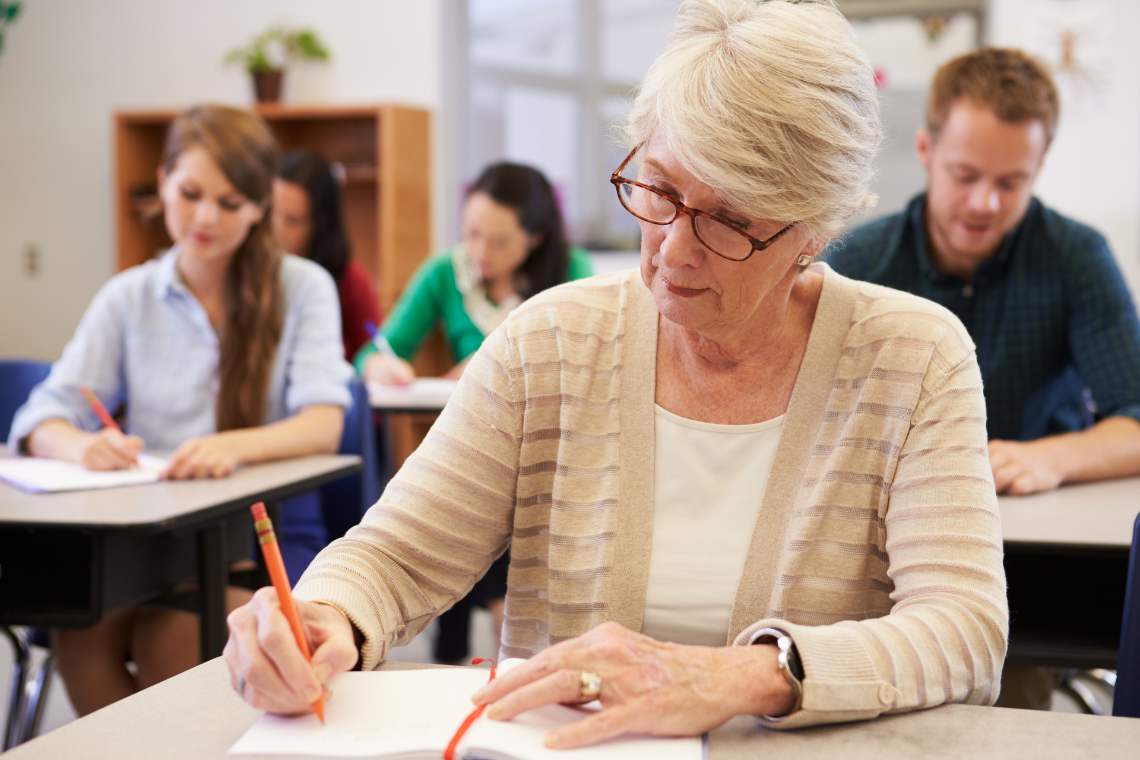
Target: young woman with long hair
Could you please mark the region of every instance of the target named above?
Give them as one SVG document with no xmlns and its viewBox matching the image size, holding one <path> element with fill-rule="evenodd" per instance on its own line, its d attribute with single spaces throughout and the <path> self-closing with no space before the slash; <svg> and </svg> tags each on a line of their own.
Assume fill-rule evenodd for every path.
<svg viewBox="0 0 1140 760">
<path fill-rule="evenodd" d="M 331 279 L 317 264 L 282 254 L 272 237 L 267 210 L 278 153 L 266 124 L 249 112 L 222 106 L 200 106 L 180 114 L 170 127 L 158 174 L 166 228 L 175 245 L 159 257 L 116 275 L 98 292 L 53 370 L 14 417 L 8 445 L 12 451 L 72 461 L 97 470 L 131 467 L 142 451 L 171 452 L 164 476 L 171 479 L 223 477 L 245 464 L 337 450 L 352 371 L 341 356 L 337 295 Z M 54 632 L 56 662 L 77 712 L 83 715 L 194 665 L 199 655 L 196 616 L 171 608 L 143 607 L 116 611 L 92 627 Z M 321 520 L 316 496 L 282 511 L 282 544 L 288 563 L 302 567 L 324 544 L 307 540 Z M 123 432 L 101 426 L 80 392 L 88 385 L 109 409 L 124 409 Z M 234 588 L 226 601 L 234 607 L 250 596 Z"/>
</svg>

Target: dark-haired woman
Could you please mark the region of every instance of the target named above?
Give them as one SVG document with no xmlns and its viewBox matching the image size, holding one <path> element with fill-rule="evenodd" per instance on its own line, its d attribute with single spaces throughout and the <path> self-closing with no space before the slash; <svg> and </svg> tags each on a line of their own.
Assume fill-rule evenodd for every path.
<svg viewBox="0 0 1140 760">
<path fill-rule="evenodd" d="M 436 323 L 441 325 L 456 366 L 447 375 L 456 378 L 486 336 L 523 300 L 554 285 L 592 275 L 592 268 L 586 251 L 567 245 L 557 200 L 549 182 L 540 171 L 525 165 L 503 162 L 487 166 L 468 191 L 462 214 L 461 242 L 450 250 L 429 259 L 417 272 L 381 329 L 395 356 L 382 354 L 371 341 L 355 355 L 355 365 L 366 380 L 383 384 L 403 384 L 415 377 L 409 362 Z"/>
<path fill-rule="evenodd" d="M 521 301 L 559 283 L 591 276 L 592 268 L 586 251 L 567 245 L 557 200 L 549 182 L 541 172 L 526 165 L 504 162 L 487 166 L 468 191 L 462 213 L 462 241 L 452 249 L 425 261 L 395 306 L 381 331 L 396 355 L 381 353 L 371 341 L 355 357 L 356 368 L 368 381 L 389 384 L 407 383 L 415 376 L 410 361 L 434 325 L 441 324 L 455 364 L 447 376 L 458 377 L 487 334 L 493 331 Z M 462 662 L 467 658 L 471 607 L 484 606 L 491 614 L 496 647 L 503 616 L 508 558 L 506 554 L 495 561 L 469 594 L 441 616 L 432 654 L 438 662 Z"/>
<path fill-rule="evenodd" d="M 341 184 L 327 160 L 312 151 L 293 151 L 283 155 L 273 187 L 273 231 L 279 245 L 286 251 L 309 259 L 321 265 L 333 278 L 337 285 L 341 309 L 341 322 L 345 356 L 350 359 L 370 338 L 366 324 L 380 324 L 380 313 L 376 291 L 367 270 L 352 257 L 342 217 Z"/>
<path fill-rule="evenodd" d="M 143 450 L 172 451 L 164 476 L 171 479 L 224 477 L 243 464 L 337 451 L 352 371 L 342 357 L 335 286 L 325 271 L 312 262 L 283 254 L 272 238 L 267 211 L 278 153 L 266 124 L 249 112 L 222 106 L 202 106 L 183 113 L 171 125 L 158 174 L 166 227 L 174 246 L 160 257 L 117 274 L 98 292 L 53 370 L 13 418 L 9 450 L 79 463 L 93 470 L 129 468 Z M 54 631 L 55 660 L 76 711 L 83 715 L 195 665 L 198 660 L 198 629 L 195 615 L 170 608 L 142 607 L 114 611 L 93 627 Z M 287 564 L 321 517 L 316 497 L 282 510 L 280 533 Z M 123 431 L 102 427 L 80 392 L 88 385 L 109 409 L 126 408 Z M 307 547 L 291 572 L 297 576 L 322 544 Z M 230 609 L 249 599 L 249 594 L 232 587 L 226 597 Z"/>
</svg>

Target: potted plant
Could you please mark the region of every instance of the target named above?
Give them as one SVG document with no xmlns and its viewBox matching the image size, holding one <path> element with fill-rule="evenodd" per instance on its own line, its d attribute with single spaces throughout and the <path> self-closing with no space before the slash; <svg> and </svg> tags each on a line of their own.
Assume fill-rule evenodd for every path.
<svg viewBox="0 0 1140 760">
<path fill-rule="evenodd" d="M 7 26 L 14 22 L 19 15 L 21 10 L 21 4 L 20 0 L 0 0 L 0 50 L 3 49 L 5 31 Z"/>
<path fill-rule="evenodd" d="M 253 38 L 246 44 L 230 51 L 225 57 L 225 63 L 240 63 L 252 76 L 257 102 L 276 102 L 280 100 L 285 66 L 293 60 L 327 61 L 330 55 L 327 47 L 315 31 L 307 28 L 292 29 L 276 26 L 268 29 Z"/>
</svg>

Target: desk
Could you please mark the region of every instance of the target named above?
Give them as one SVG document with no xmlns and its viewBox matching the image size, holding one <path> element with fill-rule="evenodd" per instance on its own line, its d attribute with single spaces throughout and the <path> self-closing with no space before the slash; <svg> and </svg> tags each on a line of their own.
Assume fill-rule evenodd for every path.
<svg viewBox="0 0 1140 760">
<path fill-rule="evenodd" d="M 1009 661 L 1014 663 L 1092 668 L 1115 668 L 1133 521 L 1140 510 L 1140 478 L 1131 478 L 1067 486 L 1055 491 L 1024 497 L 1002 496 L 999 500 L 1005 548 L 1011 618 Z"/>
<path fill-rule="evenodd" d="M 793 732 L 766 731 L 750 718 L 737 718 L 710 734 L 709 760 L 739 760 L 763 757 L 788 760 L 836 757 L 846 760 L 903 760 L 975 757 L 996 758 L 1133 758 L 1140 743 L 1140 720 L 959 705 L 951 705 L 926 711 L 880 718 L 869 722 L 812 728 Z M 162 758 L 172 760 L 222 760 L 233 743 L 259 716 L 230 690 L 224 661 L 215 659 L 10 751 L 5 757 L 14 760 L 43 760 L 69 757 L 100 758 Z M 431 667 L 388 662 L 384 668 Z"/>
<path fill-rule="evenodd" d="M 29 494 L 0 483 L 0 624 L 56 627 L 92 625 L 113 609 L 141 604 L 195 579 L 200 589 L 202 660 L 219 655 L 226 640 L 224 596 L 229 561 L 241 547 L 250 547 L 248 504 L 258 500 L 276 500 L 312 490 L 324 483 L 360 470 L 359 457 L 325 455 L 308 457 L 243 467 L 227 478 L 214 480 L 170 481 L 120 488 L 48 494 Z"/>
<path fill-rule="evenodd" d="M 397 471 L 405 460 L 423 440 L 455 389 L 456 381 L 433 377 L 418 377 L 409 387 L 398 387 L 369 384 L 368 389 L 371 407 L 374 411 L 387 413 L 388 440 L 391 447 L 391 464 L 393 472 Z"/>
</svg>

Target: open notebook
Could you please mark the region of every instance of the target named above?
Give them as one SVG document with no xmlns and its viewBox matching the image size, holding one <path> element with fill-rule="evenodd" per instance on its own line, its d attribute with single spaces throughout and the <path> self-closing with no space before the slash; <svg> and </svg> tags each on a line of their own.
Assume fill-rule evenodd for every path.
<svg viewBox="0 0 1140 760">
<path fill-rule="evenodd" d="M 167 465 L 166 460 L 144 454 L 139 457 L 138 466 L 130 469 L 109 471 L 91 471 L 77 464 L 52 459 L 28 457 L 10 457 L 0 458 L 0 479 L 29 492 L 56 492 L 107 488 L 157 482 Z"/>
<path fill-rule="evenodd" d="M 311 755 L 327 757 L 365 757 L 398 759 L 439 758 L 460 724 L 473 707 L 469 696 L 487 682 L 488 670 L 465 668 L 440 668 L 402 671 L 353 672 L 341 674 L 330 682 L 331 697 L 326 701 L 326 723 L 323 727 L 313 715 L 287 718 L 265 714 L 230 748 L 230 754 L 283 755 Z M 615 760 L 699 760 L 704 756 L 701 738 L 662 738 L 630 736 L 575 750 L 548 750 L 542 739 L 555 728 L 584 718 L 590 709 L 552 705 L 525 713 L 508 722 L 493 721 L 482 715 L 466 733 L 456 755 L 467 760 L 566 760 L 611 758 Z M 519 661 L 504 661 L 504 670 Z"/>
<path fill-rule="evenodd" d="M 368 387 L 370 403 L 374 409 L 420 409 L 435 411 L 443 409 L 457 386 L 457 381 L 441 378 L 424 377 L 416 379 L 406 386 L 390 386 L 371 383 Z"/>
</svg>

